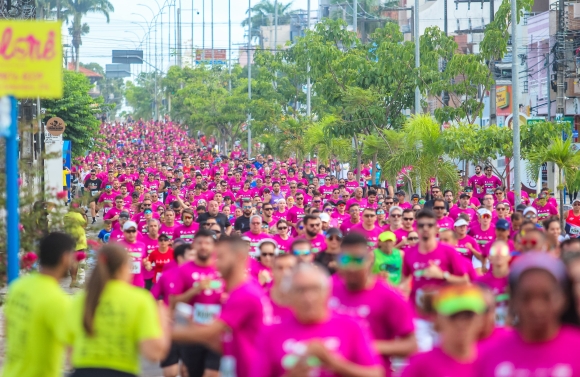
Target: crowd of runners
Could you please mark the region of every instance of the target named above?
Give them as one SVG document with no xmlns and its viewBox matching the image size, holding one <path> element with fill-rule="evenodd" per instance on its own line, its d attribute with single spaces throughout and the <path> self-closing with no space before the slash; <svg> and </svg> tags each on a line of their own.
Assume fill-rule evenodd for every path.
<svg viewBox="0 0 580 377">
<path fill-rule="evenodd" d="M 1 377 L 63 376 L 66 364 L 74 377 L 126 377 L 140 374 L 140 356 L 160 362 L 164 376 L 215 377 L 377 377 L 381 376 L 426 377 L 580 377 L 580 199 L 574 200 L 561 229 L 558 204 L 546 188 L 533 200 L 525 193 L 522 204 L 515 206 L 513 192 L 506 189 L 488 166 L 479 167 L 459 193 L 438 186 L 435 177 L 426 195 L 406 193 L 402 174 L 393 185 L 379 179 L 380 165 L 363 164 L 360 173 L 344 164 L 257 156 L 249 159 L 238 144 L 229 153 L 217 152 L 213 139 L 189 137 L 186 131 L 170 121 L 148 123 L 141 120 L 128 124 L 102 124 L 102 132 L 107 135 L 108 151 L 90 153 L 70 171 L 80 184 L 82 196 L 70 202 L 69 233 L 52 232 L 43 238 L 38 249 L 39 272 L 21 278 L 11 285 L 5 305 L 6 353 Z M 70 272 L 76 287 L 76 264 L 87 247 L 84 226 L 99 226 L 96 264 L 82 291 L 70 298 L 57 283 Z"/>
</svg>

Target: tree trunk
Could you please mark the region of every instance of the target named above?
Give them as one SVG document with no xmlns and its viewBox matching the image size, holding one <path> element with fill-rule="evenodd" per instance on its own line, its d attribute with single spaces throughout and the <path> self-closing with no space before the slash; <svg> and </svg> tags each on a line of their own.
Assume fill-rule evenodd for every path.
<svg viewBox="0 0 580 377">
<path fill-rule="evenodd" d="M 355 148 L 357 156 L 357 165 L 356 169 L 357 169 L 356 179 L 360 184 L 361 164 L 361 155 L 362 153 L 359 146 L 358 138 L 354 134 L 353 139 L 355 143 Z"/>
<path fill-rule="evenodd" d="M 564 188 L 562 184 L 562 169 L 559 169 L 559 188 L 558 186 L 560 197 L 560 203 L 559 207 L 560 217 L 561 230 L 564 231 L 565 227 L 564 208 L 563 209 L 564 203 Z"/>
<path fill-rule="evenodd" d="M 377 163 L 378 151 L 376 151 L 373 156 L 372 163 L 371 186 L 372 185 L 376 184 L 376 178 L 378 169 L 377 168 Z M 379 187 L 380 185 L 380 180 L 379 182 Z"/>
<path fill-rule="evenodd" d="M 76 64 L 75 68 L 76 72 L 79 72 L 80 64 L 79 55 L 80 57 L 80 46 L 77 46 L 75 49 L 75 64 Z"/>
</svg>

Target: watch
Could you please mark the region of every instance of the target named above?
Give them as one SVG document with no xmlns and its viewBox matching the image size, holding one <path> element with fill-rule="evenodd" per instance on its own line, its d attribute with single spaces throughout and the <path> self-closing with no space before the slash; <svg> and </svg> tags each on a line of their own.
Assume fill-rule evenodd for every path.
<svg viewBox="0 0 580 377">
<path fill-rule="evenodd" d="M 444 271 L 443 274 L 443 279 L 446 281 L 448 281 L 450 274 L 448 271 Z"/>
</svg>

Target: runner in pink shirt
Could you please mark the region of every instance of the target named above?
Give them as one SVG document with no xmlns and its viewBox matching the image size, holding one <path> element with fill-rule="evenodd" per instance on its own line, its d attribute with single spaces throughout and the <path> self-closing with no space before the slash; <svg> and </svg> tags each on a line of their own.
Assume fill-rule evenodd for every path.
<svg viewBox="0 0 580 377">
<path fill-rule="evenodd" d="M 329 302 L 329 306 L 337 313 L 347 315 L 359 320 L 362 326 L 369 330 L 374 342 L 374 347 L 383 358 L 383 364 L 387 376 L 391 376 L 391 368 L 390 355 L 405 357 L 415 352 L 417 347 L 414 331 L 413 316 L 411 308 L 401 295 L 375 276 L 370 273 L 374 259 L 372 253 L 368 248 L 366 239 L 355 233 L 351 233 L 343 238 L 341 248 L 342 250 L 337 259 L 338 273 L 332 277 L 332 297 Z"/>
<path fill-rule="evenodd" d="M 451 285 L 440 290 L 434 300 L 434 307 L 437 314 L 435 321 L 441 340 L 440 345 L 428 352 L 419 354 L 411 358 L 408 365 L 402 373 L 402 377 L 472 377 L 476 374 L 477 347 L 477 341 L 483 326 L 483 316 L 486 310 L 486 304 L 482 291 L 476 287 L 464 285 Z M 492 374 L 488 376 L 498 376 Z"/>
<path fill-rule="evenodd" d="M 259 215 L 255 215 L 250 217 L 250 230 L 242 234 L 250 240 L 250 248 L 249 252 L 251 257 L 257 257 L 259 254 L 258 245 L 263 239 L 270 238 L 269 234 L 263 232 L 262 227 L 263 222 L 261 217 Z"/>
<path fill-rule="evenodd" d="M 477 217 L 476 210 L 470 207 L 470 197 L 467 193 L 460 194 L 459 205 L 454 206 L 450 208 L 449 213 L 449 217 L 456 222 L 460 214 L 466 214 L 469 218 L 469 222 L 474 221 Z"/>
<path fill-rule="evenodd" d="M 265 328 L 258 338 L 259 342 L 257 349 L 262 351 L 253 360 L 250 377 L 314 376 L 336 377 L 343 376 L 378 377 L 383 376 L 385 372 L 369 338 L 368 331 L 364 330 L 358 321 L 349 317 L 335 314 L 327 307 L 331 289 L 327 276 L 322 270 L 311 264 L 298 264 L 288 279 L 288 298 L 293 314 L 283 319 L 280 324 Z"/>
<path fill-rule="evenodd" d="M 278 244 L 278 248 L 281 253 L 287 253 L 291 252 L 291 247 L 293 240 L 293 238 L 289 236 L 291 228 L 290 224 L 286 221 L 281 219 L 277 221 L 276 226 L 277 234 L 272 239 Z"/>
<path fill-rule="evenodd" d="M 362 212 L 367 206 L 367 199 L 363 198 L 363 189 L 359 187 L 354 190 L 354 197 L 348 200 L 346 204 L 349 209 L 351 208 L 352 204 L 358 204 L 360 212 Z"/>
<path fill-rule="evenodd" d="M 290 303 L 288 299 L 288 295 L 282 290 L 282 283 L 285 277 L 290 275 L 293 269 L 298 262 L 298 259 L 292 253 L 280 253 L 274 258 L 272 272 L 273 282 L 268 294 L 272 307 L 273 312 L 271 325 L 279 324 L 287 317 L 293 316 L 289 307 Z"/>
<path fill-rule="evenodd" d="M 377 244 L 379 234 L 384 231 L 375 224 L 377 215 L 374 209 L 370 208 L 365 208 L 362 215 L 364 220 L 350 229 L 349 233 L 359 233 L 367 239 L 367 244 L 370 250 L 374 250 Z"/>
<path fill-rule="evenodd" d="M 404 251 L 411 247 L 407 239 L 409 234 L 410 233 L 415 231 L 414 226 L 414 211 L 411 209 L 407 209 L 403 211 L 402 222 L 403 227 L 393 232 L 396 236 L 396 240 L 394 248 L 403 250 Z"/>
<path fill-rule="evenodd" d="M 147 256 L 146 246 L 144 243 L 137 241 L 137 224 L 132 221 L 128 221 L 123 224 L 124 239 L 119 242 L 120 245 L 126 248 L 132 259 L 131 267 L 132 266 L 131 272 L 133 277 L 132 285 L 143 288 L 145 287 L 144 274 L 145 270 L 152 270 L 150 263 L 144 261 Z"/>
<path fill-rule="evenodd" d="M 352 229 L 360 223 L 360 206 L 356 203 L 352 203 L 349 205 L 347 204 L 349 214 L 350 218 L 348 219 L 344 219 L 340 227 L 341 233 L 345 234 L 349 233 Z"/>
<path fill-rule="evenodd" d="M 510 296 L 508 286 L 509 265 L 511 258 L 510 250 L 507 244 L 503 241 L 495 241 L 492 245 L 489 252 L 489 258 L 491 265 L 491 270 L 476 279 L 477 282 L 486 285 L 493 294 L 495 302 L 495 325 L 499 327 L 503 327 L 507 325 L 509 305 L 509 300 Z"/>
<path fill-rule="evenodd" d="M 576 328 L 567 326 L 562 323 L 562 316 L 572 298 L 565 292 L 568 281 L 566 269 L 563 262 L 549 254 L 541 252 L 527 252 L 518 257 L 512 264 L 508 279 L 510 290 L 510 310 L 518 320 L 518 324 L 513 331 L 497 338 L 482 347 L 476 366 L 476 377 L 498 376 L 501 370 L 503 376 L 580 376 L 580 358 L 578 358 L 578 349 L 580 345 L 580 331 Z"/>
<path fill-rule="evenodd" d="M 172 335 L 173 341 L 192 343 L 203 343 L 214 348 L 217 343 L 223 352 L 220 368 L 220 376 L 228 376 L 247 377 L 257 370 L 256 365 L 260 350 L 257 346 L 259 335 L 264 325 L 270 324 L 272 319 L 272 307 L 270 301 L 259 286 L 252 279 L 247 277 L 246 268 L 249 256 L 247 244 L 238 237 L 227 237 L 219 239 L 216 249 L 216 265 L 225 283 L 227 298 L 222 306 L 221 313 L 215 320 L 203 326 L 192 324 L 185 326 L 178 326 L 173 329 Z"/>
<path fill-rule="evenodd" d="M 304 218 L 305 235 L 301 237 L 309 241 L 311 246 L 311 252 L 314 254 L 325 251 L 327 248 L 326 240 L 325 236 L 321 233 L 322 225 L 321 219 L 315 215 L 306 215 Z"/>
<path fill-rule="evenodd" d="M 471 263 L 474 257 L 483 261 L 482 252 L 476 239 L 468 235 L 468 223 L 463 219 L 458 219 L 454 224 L 454 229 L 457 236 L 457 245 L 456 250 Z"/>
<path fill-rule="evenodd" d="M 183 224 L 175 227 L 173 235 L 173 239 L 181 238 L 190 243 L 192 242 L 195 235 L 199 229 L 199 224 L 196 222 L 194 222 L 194 215 L 193 210 L 189 209 L 184 209 L 182 213 L 181 217 Z"/>
<path fill-rule="evenodd" d="M 490 212 L 486 209 L 480 209 L 479 212 L 480 214 L 479 223 L 472 223 L 472 225 L 469 232 L 472 237 L 476 239 L 481 249 L 485 249 L 486 245 L 491 242 L 495 239 L 495 229 L 491 225 L 492 220 L 492 216 Z"/>
</svg>

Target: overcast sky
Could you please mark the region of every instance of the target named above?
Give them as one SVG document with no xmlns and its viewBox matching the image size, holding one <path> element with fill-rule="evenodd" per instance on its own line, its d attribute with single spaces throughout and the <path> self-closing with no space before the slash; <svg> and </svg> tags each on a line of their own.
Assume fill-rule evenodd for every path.
<svg viewBox="0 0 580 377">
<path fill-rule="evenodd" d="M 141 4 L 149 6 L 156 14 L 159 8 L 155 0 L 110 0 L 116 10 L 110 16 L 110 24 L 101 14 L 90 14 L 82 19 L 90 25 L 90 33 L 83 37 L 83 43 L 80 50 L 80 61 L 84 63 L 96 62 L 104 66 L 111 63 L 111 49 L 134 49 L 138 47 L 148 28 L 145 22 L 151 22 L 154 16 L 151 10 Z M 192 26 L 192 8 L 194 9 L 193 22 L 194 41 L 197 48 L 201 47 L 203 42 L 202 33 L 203 29 L 202 24 L 202 0 L 175 0 L 179 8 L 180 1 L 182 8 L 182 40 L 184 45 L 191 40 Z M 214 48 L 228 49 L 228 0 L 213 0 L 214 6 Z M 246 31 L 240 24 L 245 19 L 248 1 L 244 0 L 231 0 L 232 36 L 232 56 L 237 57 L 238 44 L 245 42 Z M 158 67 L 164 70 L 168 69 L 168 44 L 169 38 L 168 31 L 168 7 L 163 10 L 163 25 L 158 17 L 157 30 L 157 51 Z M 211 0 L 205 0 L 205 48 L 211 48 Z M 292 9 L 306 9 L 308 0 L 293 0 Z M 175 22 L 173 14 L 173 8 L 171 8 L 171 43 L 174 44 L 174 36 Z M 311 0 L 312 17 L 316 17 L 318 6 L 318 0 Z M 69 44 L 71 39 L 68 33 L 67 26 L 63 25 L 63 41 Z M 154 64 L 154 33 L 152 30 L 151 47 L 151 63 Z M 145 60 L 149 58 L 147 39 L 143 47 Z M 140 73 L 140 67 L 133 66 L 133 74 Z M 161 28 L 163 28 L 163 53 L 161 49 Z M 157 0 L 162 7 L 165 0 Z M 251 0 L 253 6 L 260 0 Z M 280 0 L 280 4 L 286 4 L 287 0 Z M 73 52 L 69 50 L 69 61 Z M 163 69 L 161 64 L 163 58 Z"/>
</svg>

